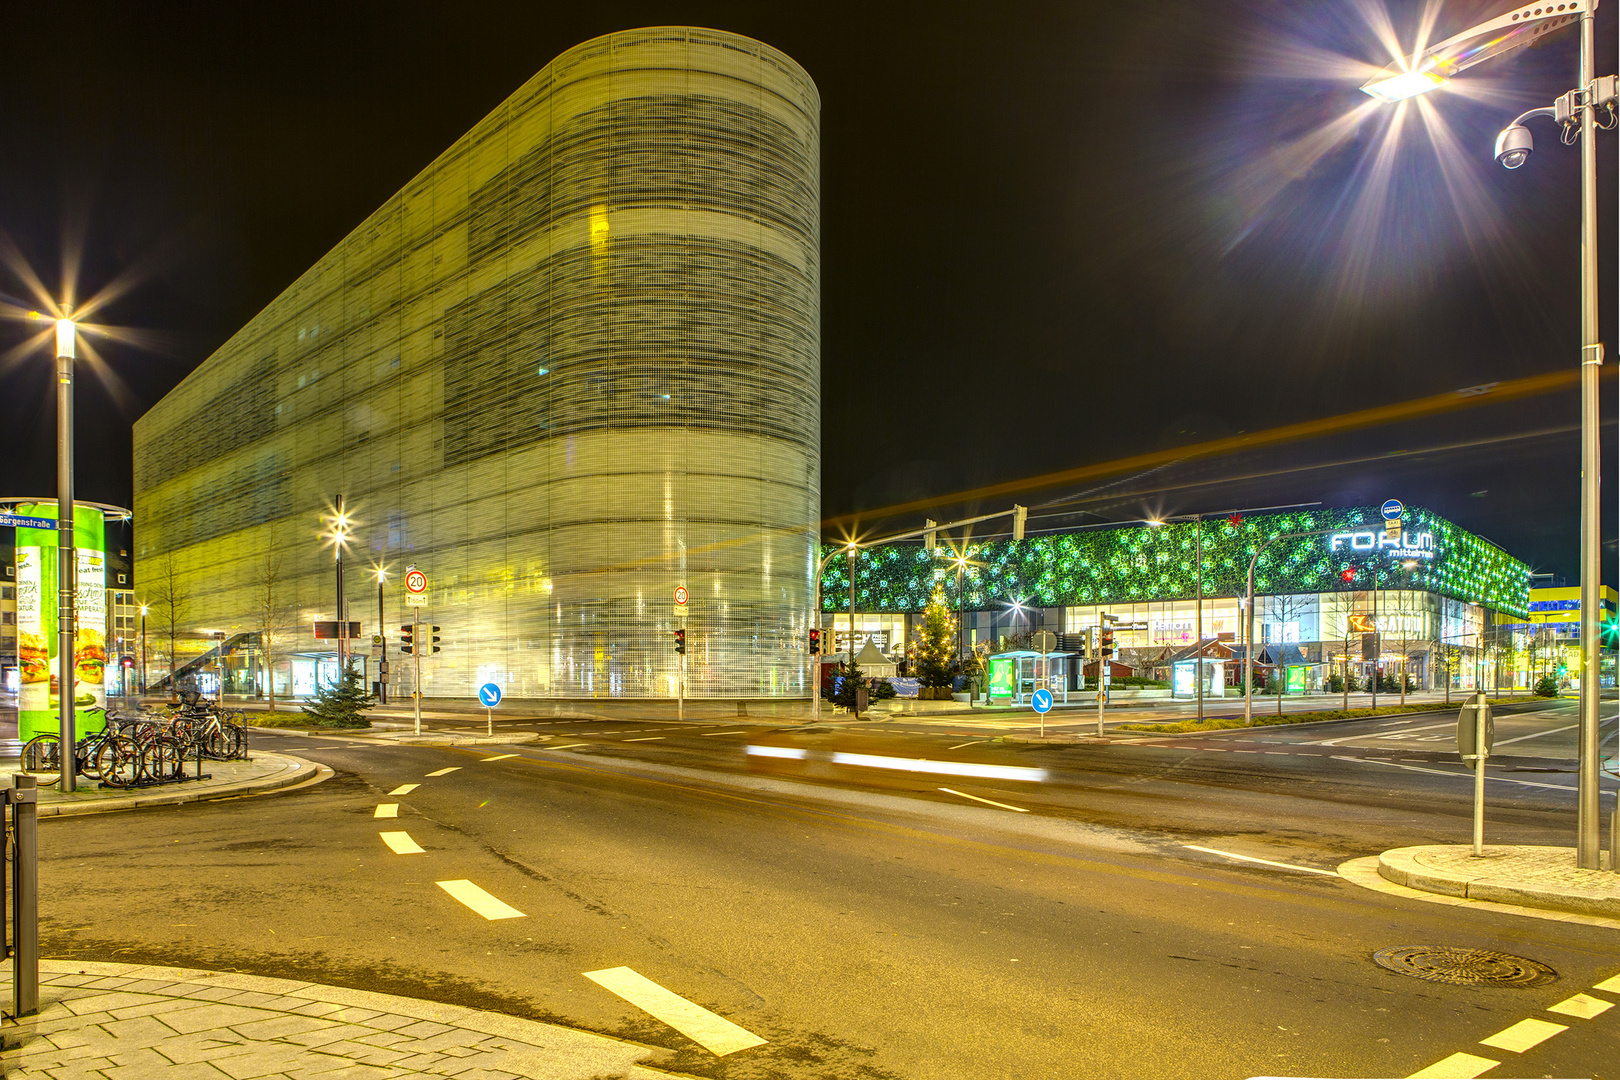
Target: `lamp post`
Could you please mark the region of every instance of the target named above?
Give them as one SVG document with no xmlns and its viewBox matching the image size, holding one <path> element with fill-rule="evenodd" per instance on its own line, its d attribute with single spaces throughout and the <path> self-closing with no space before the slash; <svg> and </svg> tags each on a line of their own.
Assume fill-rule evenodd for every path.
<svg viewBox="0 0 1620 1080">
<path fill-rule="evenodd" d="M 376 568 L 378 615 L 378 638 L 380 642 L 380 655 L 378 679 L 379 700 L 381 704 L 387 705 L 387 651 L 384 615 L 384 585 L 386 577 L 386 569 L 382 565 Z"/>
<path fill-rule="evenodd" d="M 147 681 L 148 677 L 147 668 L 148 659 L 146 621 L 148 606 L 144 603 L 140 605 L 139 612 L 141 620 L 141 662 L 140 693 L 143 698 L 147 692 Z"/>
<path fill-rule="evenodd" d="M 75 324 L 68 317 L 56 321 L 57 386 L 58 578 L 58 667 L 60 790 L 68 793 L 76 790 L 76 745 L 74 658 L 75 647 L 76 565 L 74 518 L 73 393 L 76 346 Z"/>
<path fill-rule="evenodd" d="M 340 681 L 347 667 L 345 643 L 347 637 L 346 604 L 345 599 L 343 554 L 350 534 L 350 521 L 344 509 L 344 498 L 340 494 L 336 499 L 333 513 L 327 519 L 331 530 L 327 535 L 334 549 L 335 587 L 336 592 L 337 654 L 338 677 Z"/>
</svg>

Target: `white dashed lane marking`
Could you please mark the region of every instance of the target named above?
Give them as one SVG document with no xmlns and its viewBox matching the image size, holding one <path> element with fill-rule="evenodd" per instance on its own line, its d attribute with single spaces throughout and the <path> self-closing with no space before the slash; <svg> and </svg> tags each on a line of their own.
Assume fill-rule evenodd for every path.
<svg viewBox="0 0 1620 1080">
<path fill-rule="evenodd" d="M 716 1014 L 668 990 L 626 966 L 584 973 L 586 977 L 638 1008 L 680 1032 L 718 1057 L 766 1043 L 765 1040 Z"/>
<path fill-rule="evenodd" d="M 416 789 L 420 785 L 414 784 L 404 784 L 387 793 L 392 796 L 400 796 L 407 795 Z"/>
<path fill-rule="evenodd" d="M 1620 974 L 1595 984 L 1593 988 L 1604 992 L 1620 994 Z"/>
<path fill-rule="evenodd" d="M 958 749 L 976 744 L 977 740 L 975 740 L 954 745 L 945 749 L 952 750 Z"/>
<path fill-rule="evenodd" d="M 1226 858 L 1326 876 L 1338 877 L 1337 872 L 1293 864 L 1278 862 L 1261 858 L 1234 853 L 1197 845 L 1183 844 L 1185 848 L 1221 856 Z"/>
<path fill-rule="evenodd" d="M 1583 993 L 1579 993 L 1548 1008 L 1548 1012 L 1584 1019 L 1591 1019 L 1613 1007 L 1612 1003 L 1595 998 Z"/>
<path fill-rule="evenodd" d="M 623 740 L 627 742 L 646 741 L 657 741 L 662 740 L 665 736 L 660 736 L 644 737 L 646 736 L 633 739 Z"/>
<path fill-rule="evenodd" d="M 1567 1026 L 1532 1018 L 1528 1018 L 1480 1041 L 1482 1045 L 1517 1053 L 1521 1053 L 1534 1047 L 1555 1035 L 1567 1030 Z"/>
<path fill-rule="evenodd" d="M 993 806 L 1017 812 L 1030 812 L 1026 809 L 968 794 L 950 788 L 940 787 L 939 791 L 984 803 Z"/>
<path fill-rule="evenodd" d="M 425 774 L 428 777 L 436 777 L 446 775 L 455 771 L 459 771 L 461 767 L 448 767 Z"/>
<path fill-rule="evenodd" d="M 699 737 L 711 737 L 727 735 L 747 734 L 747 731 L 729 731 L 727 732 L 716 732 L 706 733 Z"/>
<path fill-rule="evenodd" d="M 1495 1060 L 1464 1053 L 1456 1053 L 1424 1069 L 1410 1075 L 1409 1080 L 1473 1080 L 1498 1064 Z"/>
<path fill-rule="evenodd" d="M 556 750 L 561 750 L 582 747 L 592 745 L 587 743 L 578 743 L 574 744 L 569 744 L 558 746 L 547 747 L 547 749 Z"/>
<path fill-rule="evenodd" d="M 381 832 L 380 837 L 389 848 L 396 854 L 404 855 L 409 854 L 424 853 L 424 849 L 419 846 L 410 836 L 408 832 L 403 831 Z"/>
<path fill-rule="evenodd" d="M 438 886 L 455 899 L 486 919 L 490 921 L 513 918 L 526 917 L 524 913 L 504 903 L 467 879 L 435 882 Z"/>
<path fill-rule="evenodd" d="M 491 762 L 504 760 L 520 756 L 515 753 L 509 753 L 507 754 L 499 755 L 481 759 L 484 762 Z"/>
<path fill-rule="evenodd" d="M 397 818 L 399 804 L 395 803 L 384 803 L 378 805 L 375 809 L 374 818 Z"/>
</svg>

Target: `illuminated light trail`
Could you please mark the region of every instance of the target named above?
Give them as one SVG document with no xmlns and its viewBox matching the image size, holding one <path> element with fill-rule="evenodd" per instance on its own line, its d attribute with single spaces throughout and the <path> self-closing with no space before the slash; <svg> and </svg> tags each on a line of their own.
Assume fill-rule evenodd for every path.
<svg viewBox="0 0 1620 1080">
<path fill-rule="evenodd" d="M 1049 473 L 824 519 L 823 529 L 852 528 L 861 520 L 874 520 L 981 500 L 1018 494 L 1185 461 L 1313 439 L 1485 405 L 1497 404 L 1577 388 L 1580 373 L 1572 369 L 1460 389 L 1425 397 L 1134 456 Z"/>
</svg>

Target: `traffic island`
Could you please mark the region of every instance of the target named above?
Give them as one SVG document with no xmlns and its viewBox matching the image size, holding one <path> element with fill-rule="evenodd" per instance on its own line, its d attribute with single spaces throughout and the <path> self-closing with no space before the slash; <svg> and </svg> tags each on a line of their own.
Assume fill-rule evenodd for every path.
<svg viewBox="0 0 1620 1080">
<path fill-rule="evenodd" d="M 207 778 L 149 786 L 103 787 L 95 780 L 80 776 L 76 790 L 65 794 L 46 784 L 54 777 L 38 774 L 38 815 L 43 818 L 171 805 L 269 792 L 327 779 L 333 770 L 291 755 L 252 751 L 248 760 L 203 760 L 202 769 Z M 11 776 L 18 771 L 18 761 L 12 760 L 0 766 L 0 786 L 11 786 Z"/>
<path fill-rule="evenodd" d="M 550 1024 L 458 1006 L 291 980 L 198 970 L 124 964 L 45 960 L 40 963 L 40 1006 L 37 1015 L 4 1021 L 6 1056 L 21 1076 L 98 1076 L 178 1076 L 255 1077 L 316 1075 L 355 1077 L 413 1076 L 524 1077 L 533 1080 L 665 1080 L 674 1074 L 660 1068 L 676 1055 L 670 1051 Z"/>
<path fill-rule="evenodd" d="M 1577 868 L 1574 847 L 1493 845 L 1484 847 L 1482 856 L 1475 856 L 1470 845 L 1426 845 L 1389 850 L 1378 856 L 1352 860 L 1339 867 L 1340 875 L 1355 884 L 1411 898 L 1605 926 L 1620 930 L 1620 875 L 1611 871 L 1608 853 L 1602 854 L 1604 870 Z"/>
</svg>

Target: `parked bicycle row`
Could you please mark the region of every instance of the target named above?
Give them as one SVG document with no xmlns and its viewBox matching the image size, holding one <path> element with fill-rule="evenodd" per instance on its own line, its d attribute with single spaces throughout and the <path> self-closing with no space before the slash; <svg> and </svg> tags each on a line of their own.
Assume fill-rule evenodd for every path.
<svg viewBox="0 0 1620 1080">
<path fill-rule="evenodd" d="M 247 753 L 246 725 L 240 712 L 218 709 L 217 703 L 203 701 L 195 692 L 186 692 L 179 703 L 146 710 L 132 717 L 108 712 L 104 729 L 79 739 L 74 748 L 76 774 L 111 787 L 147 786 L 203 778 L 202 761 L 244 759 Z M 22 746 L 20 768 L 47 783 L 61 772 L 61 745 L 59 735 L 42 733 Z"/>
</svg>

